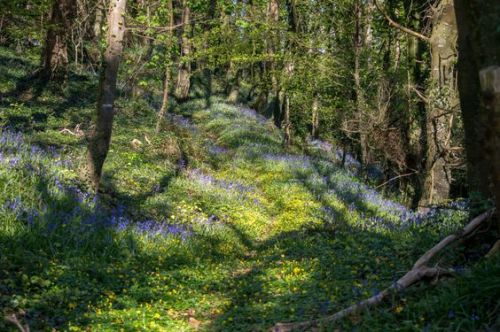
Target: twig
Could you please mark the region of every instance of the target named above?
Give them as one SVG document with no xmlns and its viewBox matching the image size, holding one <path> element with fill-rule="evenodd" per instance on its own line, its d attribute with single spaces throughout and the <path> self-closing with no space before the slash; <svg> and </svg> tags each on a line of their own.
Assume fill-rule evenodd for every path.
<svg viewBox="0 0 500 332">
<path fill-rule="evenodd" d="M 382 14 L 389 23 L 389 24 L 398 29 L 404 32 L 422 40 L 428 42 L 430 42 L 430 38 L 424 35 L 414 31 L 401 25 L 393 20 L 386 12 L 382 10 L 377 0 L 375 0 L 374 3 L 379 12 Z"/>
<path fill-rule="evenodd" d="M 418 89 L 418 88 L 414 86 L 410 86 L 410 90 L 411 88 L 417 95 L 420 99 L 426 103 L 429 103 L 429 99 L 419 90 Z"/>
<path fill-rule="evenodd" d="M 417 172 L 412 172 L 410 173 L 403 174 L 392 178 L 376 187 L 374 188 L 377 189 L 378 189 L 399 178 L 410 176 L 419 173 Z"/>
<path fill-rule="evenodd" d="M 304 322 L 290 323 L 279 323 L 272 327 L 271 331 L 276 332 L 286 332 L 298 329 L 305 329 L 316 326 L 323 323 L 332 323 L 341 319 L 349 315 L 380 303 L 394 291 L 400 291 L 407 288 L 425 278 L 434 277 L 445 274 L 449 274 L 451 272 L 437 267 L 427 267 L 429 261 L 438 253 L 452 243 L 467 236 L 476 230 L 479 226 L 493 215 L 495 209 L 493 208 L 475 218 L 460 231 L 452 235 L 449 235 L 428 251 L 416 261 L 411 270 L 389 287 L 376 295 L 348 307 L 330 316 Z"/>
</svg>

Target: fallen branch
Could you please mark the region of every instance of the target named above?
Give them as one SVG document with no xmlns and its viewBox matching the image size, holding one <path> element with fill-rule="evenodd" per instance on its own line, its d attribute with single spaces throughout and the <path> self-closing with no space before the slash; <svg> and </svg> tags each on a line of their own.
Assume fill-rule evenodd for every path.
<svg viewBox="0 0 500 332">
<path fill-rule="evenodd" d="M 428 263 L 438 253 L 455 241 L 466 237 L 472 233 L 483 223 L 493 215 L 495 209 L 491 209 L 475 218 L 460 231 L 445 238 L 428 251 L 416 261 L 411 270 L 389 287 L 374 296 L 350 306 L 330 316 L 304 322 L 290 323 L 279 323 L 272 327 L 271 331 L 276 332 L 286 332 L 298 329 L 306 329 L 326 323 L 332 323 L 352 314 L 380 303 L 395 291 L 400 291 L 407 288 L 425 278 L 432 278 L 451 273 L 450 271 L 435 267 L 427 267 Z"/>
<path fill-rule="evenodd" d="M 488 258 L 492 257 L 497 254 L 500 250 L 500 240 L 497 240 L 496 242 L 489 251 L 486 255 L 485 257 Z"/>
<path fill-rule="evenodd" d="M 60 133 L 65 133 L 78 137 L 82 137 L 84 136 L 84 132 L 81 130 L 80 125 L 81 124 L 77 124 L 75 127 L 74 132 L 66 128 L 64 128 L 60 130 Z"/>
<path fill-rule="evenodd" d="M 16 314 L 12 313 L 12 314 L 5 316 L 5 320 L 13 324 L 18 328 L 20 332 L 30 332 L 30 329 L 28 324 L 25 324 L 24 327 L 17 317 Z"/>
</svg>

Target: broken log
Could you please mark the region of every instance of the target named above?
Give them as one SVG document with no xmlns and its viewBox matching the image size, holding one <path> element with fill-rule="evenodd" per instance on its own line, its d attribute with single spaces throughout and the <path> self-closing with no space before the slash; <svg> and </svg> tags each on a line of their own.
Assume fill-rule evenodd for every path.
<svg viewBox="0 0 500 332">
<path fill-rule="evenodd" d="M 393 284 L 374 296 L 359 302 L 344 309 L 332 315 L 308 321 L 291 323 L 279 323 L 272 327 L 270 331 L 277 332 L 287 332 L 295 330 L 302 330 L 315 327 L 321 324 L 332 323 L 357 312 L 380 303 L 395 291 L 399 292 L 409 287 L 425 278 L 432 278 L 451 273 L 450 271 L 436 267 L 427 267 L 430 260 L 449 245 L 456 241 L 464 238 L 471 234 L 494 214 L 495 209 L 493 208 L 476 217 L 471 221 L 462 229 L 454 234 L 448 236 L 442 240 L 418 259 L 413 266 L 411 270 Z"/>
</svg>

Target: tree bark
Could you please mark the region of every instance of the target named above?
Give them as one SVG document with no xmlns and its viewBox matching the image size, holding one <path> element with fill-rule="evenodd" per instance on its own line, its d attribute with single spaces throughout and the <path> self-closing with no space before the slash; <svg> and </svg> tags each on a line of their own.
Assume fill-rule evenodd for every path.
<svg viewBox="0 0 500 332">
<path fill-rule="evenodd" d="M 426 121 L 427 149 L 424 175 L 424 182 L 423 193 L 419 205 L 425 207 L 431 204 L 443 202 L 449 197 L 451 178 L 451 171 L 447 160 L 447 156 L 451 143 L 451 132 L 454 114 L 457 110 L 458 104 L 455 64 L 456 60 L 456 47 L 457 31 L 453 0 L 442 0 L 436 9 L 433 19 L 432 33 L 430 38 L 431 56 L 431 79 L 428 93 L 429 99 Z"/>
<path fill-rule="evenodd" d="M 500 215 L 498 211 L 500 207 L 500 125 L 500 66 L 490 66 L 480 71 L 480 79 L 482 94 L 483 104 L 487 113 L 487 117 L 489 126 L 486 133 L 487 137 L 486 145 L 487 153 L 486 158 L 490 164 L 490 173 L 492 181 L 493 193 L 496 199 L 495 204 L 497 208 L 497 212 L 496 218 L 497 218 L 498 231 L 500 231 Z"/>
<path fill-rule="evenodd" d="M 276 127 L 281 128 L 283 117 L 281 113 L 280 100 L 280 84 L 277 73 L 277 65 L 275 57 L 279 43 L 278 27 L 279 19 L 279 0 L 269 0 L 267 11 L 267 17 L 268 23 L 271 28 L 269 32 L 270 36 L 267 42 L 267 50 L 269 58 L 268 63 L 269 69 L 271 76 L 271 87 L 272 99 L 271 104 L 273 116 L 273 120 Z"/>
<path fill-rule="evenodd" d="M 210 108 L 212 104 L 211 103 L 211 99 L 213 92 L 213 68 L 206 66 L 209 59 L 202 59 L 203 72 L 205 79 L 205 100 L 206 108 Z M 208 37 L 205 42 L 205 47 L 208 47 L 208 41 L 210 38 L 211 30 L 214 25 L 214 21 L 216 13 L 217 5 L 217 0 L 210 0 L 207 15 L 207 22 L 203 26 L 204 31 Z"/>
<path fill-rule="evenodd" d="M 238 69 L 234 69 L 230 68 L 229 71 L 231 72 L 235 71 L 232 75 L 231 73 L 228 75 L 232 76 L 229 81 L 230 81 L 230 90 L 228 95 L 227 102 L 232 104 L 236 104 L 238 100 L 240 89 L 240 79 L 241 71 Z M 234 67 L 234 66 L 231 62 L 230 67 Z"/>
<path fill-rule="evenodd" d="M 316 140 L 319 136 L 319 115 L 318 111 L 319 107 L 319 100 L 317 94 L 315 94 L 313 98 L 312 105 L 312 112 L 311 133 L 311 137 Z"/>
<path fill-rule="evenodd" d="M 360 0 L 354 0 L 354 17 L 355 27 L 353 39 L 354 53 L 354 68 L 353 72 L 354 88 L 353 94 L 354 96 L 354 101 L 355 113 L 358 118 L 358 126 L 360 142 L 361 158 L 362 164 L 365 166 L 370 163 L 370 151 L 368 141 L 368 134 L 365 127 L 364 104 L 364 95 L 361 84 L 361 55 L 363 44 L 363 34 L 361 25 L 362 21 L 362 7 Z"/>
<path fill-rule="evenodd" d="M 96 192 L 99 188 L 103 165 L 108 153 L 111 138 L 114 114 L 114 103 L 116 91 L 116 86 L 117 76 L 123 48 L 123 40 L 125 29 L 125 23 L 124 18 L 126 7 L 126 0 L 110 0 L 108 18 L 107 48 L 103 56 L 103 60 L 99 88 L 99 94 L 97 104 L 97 115 L 94 128 L 90 134 L 87 157 L 88 176 Z"/>
<path fill-rule="evenodd" d="M 180 101 L 184 101 L 189 97 L 191 70 L 191 64 L 188 58 L 191 53 L 191 47 L 189 38 L 190 20 L 190 8 L 187 0 L 182 0 L 180 4 L 182 11 L 179 23 L 182 26 L 179 30 L 179 46 L 181 53 L 179 59 L 177 78 L 174 94 L 175 98 Z"/>
<path fill-rule="evenodd" d="M 408 92 L 409 96 L 417 95 L 415 100 L 409 99 L 409 107 L 408 114 L 415 113 L 415 118 L 417 125 L 413 128 L 410 127 L 408 133 L 408 144 L 410 152 L 407 155 L 406 163 L 408 167 L 420 174 L 425 168 L 424 155 L 427 150 L 427 120 L 426 122 L 427 107 L 426 102 L 420 97 L 424 94 L 422 91 L 425 85 L 426 76 L 423 64 L 425 63 L 424 56 L 426 48 L 426 44 L 423 40 L 413 36 L 408 36 L 409 62 L 408 81 L 411 88 Z M 412 208 L 417 209 L 423 194 L 424 183 L 425 179 L 418 174 L 410 179 L 414 190 L 414 194 L 412 198 Z M 414 11 L 411 28 L 419 31 L 424 24 L 420 13 Z M 413 9 L 410 7 L 406 9 L 408 12 Z"/>
<path fill-rule="evenodd" d="M 168 109 L 169 99 L 170 80 L 171 72 L 170 74 L 171 66 L 171 54 L 172 36 L 173 38 L 172 30 L 174 22 L 173 17 L 173 6 L 172 1 L 174 0 L 169 0 L 168 4 L 169 14 L 169 27 L 166 46 L 165 57 L 165 74 L 163 87 L 162 104 L 159 112 L 155 130 L 157 134 L 160 132 L 163 121 Z"/>
<path fill-rule="evenodd" d="M 95 13 L 95 18 L 93 28 L 93 32 L 95 40 L 98 41 L 100 40 L 104 21 L 105 17 L 105 7 L 104 0 L 98 0 L 96 4 Z"/>
<path fill-rule="evenodd" d="M 68 71 L 68 36 L 72 27 L 76 12 L 76 0 L 56 0 L 53 4 L 42 57 L 40 76 L 44 81 L 63 81 L 67 79 Z"/>
<path fill-rule="evenodd" d="M 158 134 L 161 130 L 162 124 L 167 113 L 169 101 L 169 97 L 170 75 L 170 67 L 167 63 L 165 71 L 165 75 L 163 85 L 162 104 L 160 110 L 158 114 L 158 117 L 155 129 L 155 133 Z"/>
<path fill-rule="evenodd" d="M 461 110 L 464 126 L 469 192 L 479 194 L 480 198 L 488 198 L 493 196 L 493 189 L 490 185 L 491 181 L 491 161 L 487 156 L 492 153 L 488 149 L 489 143 L 488 135 L 490 125 L 487 114 L 489 113 L 485 108 L 486 103 L 482 100 L 479 75 L 480 70 L 489 66 L 500 64 L 500 46 L 497 29 L 500 16 L 500 3 L 495 0 L 486 0 L 479 2 L 473 2 L 465 0 L 454 0 L 458 25 L 458 50 L 459 54 L 458 65 L 458 83 L 460 95 Z M 498 148 L 494 153 L 498 154 Z M 497 214 L 499 209 L 497 205 Z"/>
<path fill-rule="evenodd" d="M 291 132 L 290 111 L 290 101 L 288 93 L 284 93 L 284 98 L 283 96 L 284 101 L 283 110 L 283 122 L 284 138 L 284 142 L 285 148 L 289 148 L 291 145 Z"/>
</svg>

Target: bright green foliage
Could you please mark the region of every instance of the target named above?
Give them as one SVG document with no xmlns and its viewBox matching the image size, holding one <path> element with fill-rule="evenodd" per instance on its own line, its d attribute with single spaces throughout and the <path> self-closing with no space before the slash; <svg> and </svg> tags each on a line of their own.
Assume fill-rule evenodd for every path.
<svg viewBox="0 0 500 332">
<path fill-rule="evenodd" d="M 120 98 L 112 145 L 104 172 L 103 194 L 96 200 L 86 193 L 78 177 L 85 150 L 84 139 L 59 132 L 64 127 L 71 129 L 90 118 L 93 95 L 81 95 L 58 113 L 56 107 L 63 96 L 48 89 L 38 101 L 19 103 L 10 100 L 1 106 L 2 121 L 26 132 L 23 138 L 3 130 L 0 154 L 0 306 L 5 313 L 24 311 L 32 330 L 161 331 L 191 331 L 200 323 L 200 330 L 229 331 L 263 331 L 279 321 L 297 321 L 324 316 L 339 310 L 388 286 L 404 273 L 421 254 L 444 236 L 460 227 L 468 218 L 467 211 L 434 211 L 423 217 L 383 197 L 363 184 L 348 171 L 340 168 L 334 153 L 287 151 L 281 148 L 282 134 L 265 118 L 248 109 L 226 105 L 221 99 L 213 96 L 211 109 L 205 109 L 205 100 L 194 100 L 175 108 L 177 115 L 170 117 L 160 134 L 154 135 L 155 112 L 146 102 L 127 98 Z M 453 281 L 438 281 L 441 287 L 419 286 L 398 295 L 382 306 L 340 322 L 338 328 L 368 331 L 408 330 L 475 330 L 493 322 L 500 291 L 500 262 L 497 257 L 482 263 L 446 250 L 441 263 L 460 272 Z M 97 82 L 86 76 L 82 81 L 72 81 L 65 94 L 85 90 Z M 46 114 L 35 129 L 26 118 L 38 113 Z M 167 225 L 174 227 L 160 234 L 151 230 L 150 225 Z M 0 330 L 12 331 L 14 327 L 0 320 Z M 134 148 L 131 143 L 135 138 L 143 143 Z M 15 59 L 9 52 L 2 50 L 2 56 Z M 472 268 L 461 271 L 466 262 Z"/>
</svg>

